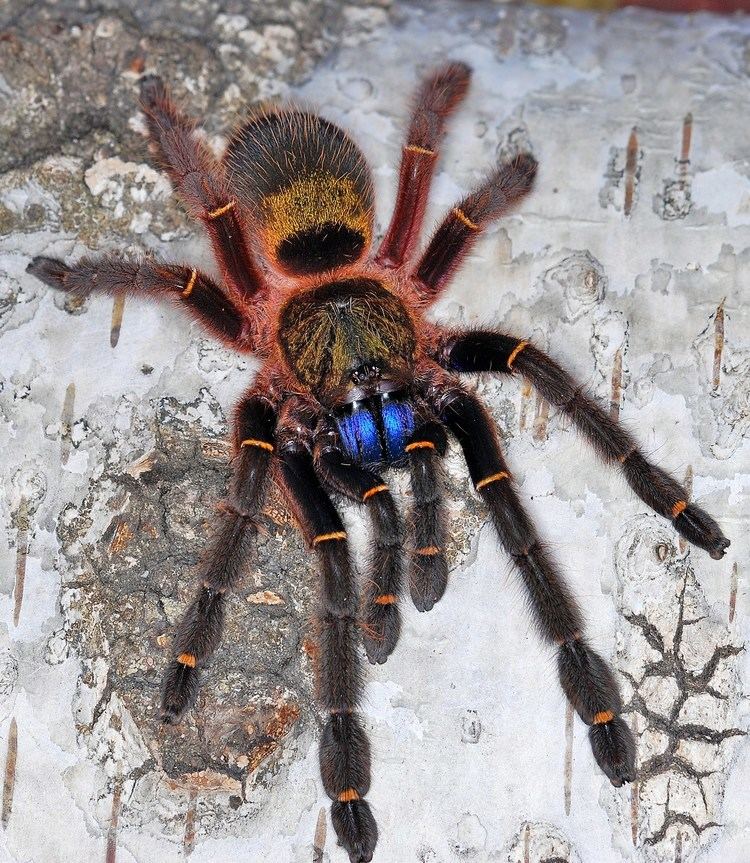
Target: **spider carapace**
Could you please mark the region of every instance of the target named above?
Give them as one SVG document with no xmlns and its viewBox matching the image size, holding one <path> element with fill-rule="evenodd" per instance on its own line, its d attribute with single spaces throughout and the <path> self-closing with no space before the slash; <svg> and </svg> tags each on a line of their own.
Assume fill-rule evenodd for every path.
<svg viewBox="0 0 750 863">
<path fill-rule="evenodd" d="M 351 861 L 370 861 L 377 841 L 377 826 L 368 802 L 371 757 L 365 726 L 357 711 L 362 691 L 361 643 L 371 662 L 383 663 L 397 644 L 403 584 L 419 611 L 428 611 L 445 592 L 447 524 L 439 471 L 448 431 L 459 440 L 474 487 L 485 503 L 506 552 L 523 581 L 540 634 L 555 646 L 561 686 L 588 729 L 594 757 L 614 786 L 633 779 L 635 754 L 613 672 L 583 637 L 583 618 L 552 556 L 537 536 L 505 461 L 493 422 L 463 377 L 482 372 L 520 375 L 572 422 L 605 461 L 619 468 L 636 494 L 687 539 L 720 559 L 729 543 L 711 517 L 691 502 L 682 486 L 645 457 L 633 439 L 550 358 L 525 339 L 488 329 L 457 330 L 427 322 L 425 313 L 488 224 L 504 214 L 530 190 L 537 170 L 533 156 L 522 153 L 497 167 L 447 214 L 421 252 L 417 249 L 427 198 L 445 122 L 466 92 L 471 71 L 462 63 L 448 63 L 428 76 L 418 90 L 402 152 L 395 211 L 382 241 L 373 255 L 373 192 L 367 162 L 345 131 L 313 114 L 289 106 L 253 111 L 232 138 L 222 159 L 216 159 L 156 76 L 142 79 L 141 100 L 153 149 L 190 213 L 205 225 L 221 276 L 217 282 L 194 267 L 107 256 L 68 264 L 52 258 L 35 258 L 28 269 L 54 288 L 83 294 L 96 291 L 172 300 L 231 348 L 260 356 L 264 365 L 234 415 L 234 474 L 227 501 L 220 510 L 216 536 L 202 564 L 197 594 L 177 627 L 162 692 L 162 717 L 176 724 L 197 698 L 199 673 L 220 642 L 227 592 L 237 585 L 250 555 L 269 473 L 280 486 L 320 566 L 316 664 L 319 703 L 325 714 L 319 761 L 335 830 Z M 361 583 L 356 579 L 345 530 L 330 493 L 356 500 L 368 514 L 372 540 Z M 413 493 L 406 529 L 387 483 L 377 471 L 391 466 L 409 468 Z"/>
</svg>

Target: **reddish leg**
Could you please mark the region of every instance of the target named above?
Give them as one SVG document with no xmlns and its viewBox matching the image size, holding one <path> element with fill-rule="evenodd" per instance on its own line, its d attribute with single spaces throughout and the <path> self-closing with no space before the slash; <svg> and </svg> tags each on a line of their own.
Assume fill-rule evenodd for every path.
<svg viewBox="0 0 750 863">
<path fill-rule="evenodd" d="M 54 289 L 85 295 L 92 292 L 112 294 L 126 294 L 147 298 L 167 298 L 182 307 L 205 326 L 215 336 L 236 349 L 247 351 L 253 350 L 248 323 L 235 306 L 212 280 L 196 269 L 146 260 L 135 262 L 110 256 L 95 260 L 84 258 L 71 267 L 57 259 L 36 256 L 26 270 Z"/>
<path fill-rule="evenodd" d="M 378 251 L 376 260 L 385 267 L 393 268 L 401 266 L 411 253 L 418 238 L 437 157 L 437 149 L 446 120 L 467 92 L 471 71 L 464 63 L 452 62 L 441 67 L 425 80 L 417 94 L 406 143 L 403 147 L 396 204 L 390 225 Z"/>
<path fill-rule="evenodd" d="M 206 146 L 194 135 L 196 123 L 181 113 L 172 102 L 167 89 L 161 79 L 156 76 L 146 76 L 141 81 L 141 107 L 145 114 L 152 144 L 157 156 L 191 215 L 203 223 L 209 236 L 225 282 L 231 289 L 237 299 L 249 300 L 265 290 L 261 274 L 248 247 L 239 205 L 229 192 L 222 168 Z"/>
<path fill-rule="evenodd" d="M 435 233 L 417 265 L 415 273 L 415 285 L 418 295 L 428 304 L 433 302 L 446 285 L 457 268 L 474 244 L 481 231 L 491 222 L 506 214 L 510 208 L 531 190 L 538 164 L 530 154 L 520 154 L 511 162 L 498 166 L 486 182 L 459 203 L 444 220 Z"/>
</svg>

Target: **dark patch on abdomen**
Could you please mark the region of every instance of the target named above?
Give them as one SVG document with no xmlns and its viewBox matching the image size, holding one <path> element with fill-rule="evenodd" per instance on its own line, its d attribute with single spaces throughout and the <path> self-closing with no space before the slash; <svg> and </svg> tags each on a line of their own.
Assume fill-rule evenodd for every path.
<svg viewBox="0 0 750 863">
<path fill-rule="evenodd" d="M 322 272 L 355 262 L 361 256 L 365 243 L 365 238 L 362 233 L 340 223 L 326 222 L 307 230 L 298 232 L 284 238 L 277 248 L 277 258 L 288 272 L 295 275 L 305 275 Z"/>
</svg>

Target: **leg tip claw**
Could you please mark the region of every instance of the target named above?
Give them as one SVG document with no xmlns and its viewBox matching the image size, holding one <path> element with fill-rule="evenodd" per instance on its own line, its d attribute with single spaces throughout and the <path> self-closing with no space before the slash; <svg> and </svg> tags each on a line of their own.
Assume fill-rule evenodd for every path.
<svg viewBox="0 0 750 863">
<path fill-rule="evenodd" d="M 366 617 L 364 627 L 363 642 L 368 659 L 371 664 L 384 664 L 394 649 L 400 635 L 401 623 L 400 613 L 397 604 L 379 605 L 369 603 L 369 612 Z"/>
<path fill-rule="evenodd" d="M 627 725 L 621 717 L 617 717 L 605 723 L 592 725 L 589 730 L 589 737 L 595 759 L 614 787 L 619 787 L 635 779 L 635 743 L 632 733 Z"/>
<path fill-rule="evenodd" d="M 165 86 L 160 76 L 153 74 L 149 74 L 141 77 L 139 81 L 140 89 L 140 97 L 141 105 L 145 108 L 152 107 L 165 93 Z"/>
<path fill-rule="evenodd" d="M 437 600 L 437 598 L 433 596 L 413 596 L 412 597 L 416 609 L 420 612 L 428 612 L 432 610 Z"/>
<path fill-rule="evenodd" d="M 715 520 L 703 510 L 691 503 L 674 518 L 674 524 L 680 534 L 691 543 L 706 550 L 713 559 L 719 560 L 723 557 L 731 542 L 723 534 Z"/>
<path fill-rule="evenodd" d="M 392 649 L 375 640 L 366 638 L 365 637 L 364 642 L 365 651 L 369 662 L 374 665 L 381 665 L 385 663 L 389 657 Z"/>
<path fill-rule="evenodd" d="M 709 556 L 715 560 L 721 560 L 726 553 L 727 548 L 731 545 L 730 540 L 723 536 L 716 542 L 714 547 L 709 550 Z"/>
<path fill-rule="evenodd" d="M 65 278 L 71 270 L 62 260 L 43 256 L 38 256 L 33 258 L 26 268 L 26 272 L 34 276 L 41 281 L 51 287 L 60 290 L 64 290 L 64 284 Z"/>
<path fill-rule="evenodd" d="M 425 557 L 418 557 L 413 561 L 410 576 L 410 592 L 413 603 L 419 612 L 429 612 L 444 595 L 448 584 L 448 569 L 447 562 L 443 554 L 435 556 Z"/>
<path fill-rule="evenodd" d="M 175 725 L 179 723 L 181 712 L 175 707 L 171 705 L 163 707 L 160 712 L 160 719 L 163 725 Z"/>
<path fill-rule="evenodd" d="M 344 803 L 336 802 L 331 806 L 331 817 L 339 843 L 348 852 L 350 863 L 369 863 L 372 859 L 378 836 L 377 826 L 369 805 L 365 800 L 358 800 L 353 802 Z"/>
</svg>

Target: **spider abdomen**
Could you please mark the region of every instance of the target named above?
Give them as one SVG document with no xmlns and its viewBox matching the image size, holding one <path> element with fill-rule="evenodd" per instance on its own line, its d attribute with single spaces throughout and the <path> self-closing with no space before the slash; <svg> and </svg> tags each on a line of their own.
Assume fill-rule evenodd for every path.
<svg viewBox="0 0 750 863">
<path fill-rule="evenodd" d="M 413 433 L 415 424 L 412 406 L 408 400 L 390 397 L 386 394 L 375 396 L 362 402 L 356 402 L 349 408 L 335 416 L 336 423 L 342 446 L 346 454 L 353 462 L 366 465 L 379 463 L 392 464 L 400 461 L 406 456 L 405 448 Z"/>
<path fill-rule="evenodd" d="M 252 115 L 233 137 L 226 152 L 225 161 L 231 181 L 245 207 L 256 217 L 268 261 L 289 276 L 304 276 L 324 272 L 354 263 L 364 256 L 372 242 L 373 192 L 369 168 L 359 148 L 342 129 L 312 113 L 292 108 L 267 107 Z"/>
</svg>

